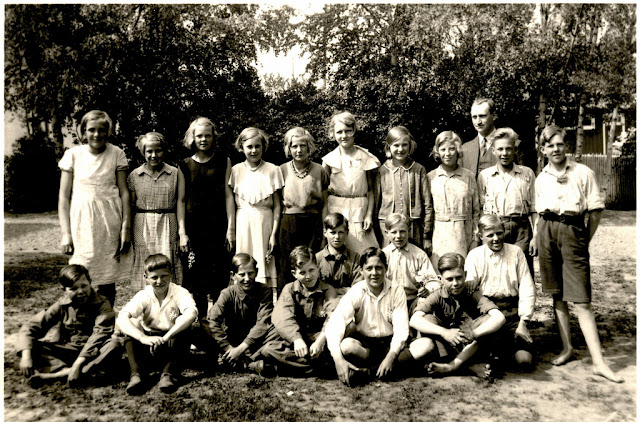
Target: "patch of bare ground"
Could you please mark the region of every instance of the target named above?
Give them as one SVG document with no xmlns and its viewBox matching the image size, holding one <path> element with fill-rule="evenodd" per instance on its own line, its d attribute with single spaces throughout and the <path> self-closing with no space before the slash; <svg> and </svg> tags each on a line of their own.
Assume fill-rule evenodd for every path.
<svg viewBox="0 0 640 422">
<path fill-rule="evenodd" d="M 605 211 L 601 225 L 590 247 L 592 270 L 593 305 L 607 362 L 626 380 L 623 384 L 610 383 L 591 374 L 591 361 L 575 317 L 571 319 L 573 341 L 578 350 L 578 359 L 558 368 L 548 363 L 561 348 L 553 316 L 551 298 L 540 292 L 532 329 L 538 352 L 535 371 L 526 374 L 510 373 L 491 383 L 466 375 L 435 379 L 416 374 L 410 378 L 385 382 L 376 381 L 352 388 L 343 385 L 332 376 L 328 378 L 261 378 L 256 375 L 211 373 L 207 371 L 209 357 L 201 353 L 192 353 L 183 374 L 186 382 L 173 395 L 163 395 L 155 386 L 143 396 L 134 398 L 126 395 L 127 373 L 126 360 L 113 379 L 74 389 L 58 383 L 34 389 L 26 385 L 16 371 L 18 361 L 13 341 L 21 324 L 31 315 L 54 301 L 60 290 L 55 281 L 57 272 L 68 260 L 58 253 L 59 231 L 56 213 L 21 216 L 5 215 L 5 307 L 4 394 L 5 420 L 18 421 L 109 421 L 280 420 L 289 421 L 299 420 L 468 421 L 634 421 L 636 416 L 636 277 L 635 212 Z M 128 285 L 119 285 L 116 306 L 118 310 L 134 293 Z"/>
</svg>

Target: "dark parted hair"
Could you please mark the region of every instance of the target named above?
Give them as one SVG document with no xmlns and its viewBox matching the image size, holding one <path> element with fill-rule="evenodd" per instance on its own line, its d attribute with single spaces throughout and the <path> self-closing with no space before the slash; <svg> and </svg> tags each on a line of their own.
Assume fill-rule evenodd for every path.
<svg viewBox="0 0 640 422">
<path fill-rule="evenodd" d="M 375 247 L 369 247 L 361 254 L 360 261 L 360 267 L 364 267 L 369 258 L 378 257 L 381 261 L 386 269 L 388 268 L 386 256 L 384 252 L 380 249 Z"/>
<path fill-rule="evenodd" d="M 59 281 L 62 286 L 66 288 L 71 288 L 75 282 L 79 280 L 84 275 L 91 284 L 91 279 L 88 271 L 84 266 L 76 264 L 72 264 L 66 266 L 62 268 L 59 274 Z"/>
<path fill-rule="evenodd" d="M 232 266 L 231 270 L 234 274 L 238 272 L 240 267 L 248 264 L 252 264 L 256 270 L 258 269 L 257 262 L 253 257 L 246 253 L 238 253 L 233 257 L 231 262 Z"/>
<path fill-rule="evenodd" d="M 311 262 L 317 265 L 316 257 L 311 248 L 306 246 L 296 246 L 291 252 L 289 256 L 290 258 L 291 268 L 300 268 L 305 265 L 309 262 Z"/>
<path fill-rule="evenodd" d="M 348 222 L 341 213 L 333 213 L 327 214 L 327 215 L 323 221 L 324 228 L 325 230 L 330 229 L 335 229 L 343 224 L 348 232 Z"/>
<path fill-rule="evenodd" d="M 438 270 L 441 274 L 445 271 L 452 270 L 458 268 L 462 269 L 464 272 L 464 266 L 465 260 L 463 256 L 457 253 L 449 252 L 441 256 L 438 262 Z"/>
<path fill-rule="evenodd" d="M 154 271 L 161 269 L 167 269 L 172 273 L 172 264 L 169 258 L 162 254 L 152 254 L 147 257 L 144 262 L 144 268 L 145 274 Z"/>
</svg>

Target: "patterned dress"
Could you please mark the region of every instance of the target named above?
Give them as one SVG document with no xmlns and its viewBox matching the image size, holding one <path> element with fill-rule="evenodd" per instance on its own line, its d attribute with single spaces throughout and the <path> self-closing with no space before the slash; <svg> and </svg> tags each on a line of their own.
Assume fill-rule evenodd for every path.
<svg viewBox="0 0 640 422">
<path fill-rule="evenodd" d="M 71 234 L 74 246 L 74 252 L 68 264 L 78 264 L 87 267 L 94 286 L 113 284 L 126 279 L 129 274 L 129 269 L 122 265 L 118 254 L 122 224 L 122 204 L 116 178 L 117 171 L 127 171 L 128 164 L 125 154 L 119 147 L 107 143 L 104 152 L 97 154 L 92 153 L 86 144 L 66 150 L 59 164 L 61 170 L 73 173 L 73 182 L 70 209 L 70 218 Z"/>
<path fill-rule="evenodd" d="M 143 276 L 144 272 L 144 261 L 151 254 L 162 253 L 172 261 L 173 266 L 174 282 L 178 285 L 182 284 L 183 273 L 179 255 L 178 228 L 176 210 L 177 201 L 178 169 L 165 163 L 157 176 L 153 177 L 145 165 L 140 166 L 131 173 L 128 178 L 128 185 L 131 193 L 135 195 L 135 202 L 133 226 L 133 238 L 134 258 L 131 282 L 133 287 L 140 291 L 146 284 Z"/>
</svg>

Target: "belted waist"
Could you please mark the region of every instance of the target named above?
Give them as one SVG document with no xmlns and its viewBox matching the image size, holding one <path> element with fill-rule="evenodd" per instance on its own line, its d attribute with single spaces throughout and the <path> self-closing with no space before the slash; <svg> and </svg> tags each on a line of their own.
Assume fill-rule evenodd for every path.
<svg viewBox="0 0 640 422">
<path fill-rule="evenodd" d="M 512 221 L 515 222 L 528 221 L 528 217 L 527 213 L 522 215 L 504 216 L 499 216 L 499 217 L 502 221 L 503 222 L 508 222 Z"/>
<path fill-rule="evenodd" d="M 142 209 L 136 208 L 135 212 L 138 213 L 148 213 L 163 214 L 176 213 L 176 208 L 166 209 Z"/>
<path fill-rule="evenodd" d="M 568 225 L 578 226 L 580 227 L 584 226 L 584 215 L 582 214 L 578 215 L 558 214 L 553 213 L 547 212 L 541 215 L 543 219 L 549 221 L 554 221 L 562 223 Z"/>
<path fill-rule="evenodd" d="M 451 215 L 439 213 L 435 212 L 435 220 L 438 221 L 444 222 L 449 221 L 463 221 L 470 220 L 472 219 L 472 215 Z"/>
<path fill-rule="evenodd" d="M 344 198 L 352 198 L 350 199 L 357 198 L 365 198 L 368 196 L 366 195 L 344 195 L 338 194 L 331 192 L 329 192 L 329 195 Z"/>
</svg>

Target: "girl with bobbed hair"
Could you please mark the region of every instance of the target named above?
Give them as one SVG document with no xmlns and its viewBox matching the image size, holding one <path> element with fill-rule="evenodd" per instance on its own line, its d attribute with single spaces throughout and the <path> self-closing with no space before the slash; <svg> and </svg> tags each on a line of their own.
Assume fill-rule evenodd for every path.
<svg viewBox="0 0 640 422">
<path fill-rule="evenodd" d="M 454 131 L 443 131 L 436 138 L 433 151 L 436 160 L 441 162 L 440 166 L 428 173 L 434 210 L 434 225 L 432 241 L 433 249 L 431 256 L 432 263 L 436 267 L 441 256 L 448 252 L 454 252 L 466 257 L 468 251 L 477 245 L 477 224 L 480 213 L 480 207 L 479 196 L 475 177 L 472 172 L 458 165 L 458 161 L 462 153 L 462 143 L 460 138 Z"/>
<path fill-rule="evenodd" d="M 352 113 L 345 111 L 334 114 L 331 118 L 329 125 L 329 137 L 335 140 L 338 144 L 337 148 L 323 157 L 322 163 L 330 178 L 330 184 L 328 190 L 328 213 L 341 213 L 348 220 L 349 232 L 346 243 L 348 248 L 360 254 L 366 247 L 378 246 L 373 227 L 375 170 L 380 166 L 379 160 L 372 154 L 362 147 L 355 145 L 355 136 L 358 130 L 357 121 Z"/>
<path fill-rule="evenodd" d="M 208 304 L 207 295 L 215 302 L 221 290 L 227 286 L 230 251 L 234 248 L 235 236 L 235 212 L 233 194 L 228 184 L 231 172 L 231 162 L 221 145 L 220 138 L 215 125 L 208 117 L 197 117 L 190 124 L 183 138 L 184 145 L 195 153 L 181 162 L 179 166 L 185 180 L 185 224 L 189 254 L 183 257 L 184 278 L 182 285 L 191 292 L 197 305 L 199 318 L 206 318 Z"/>
<path fill-rule="evenodd" d="M 96 291 L 106 297 L 113 307 L 116 294 L 116 283 L 126 280 L 129 274 L 128 268 L 120 260 L 121 255 L 127 252 L 130 246 L 130 200 L 126 174 L 128 167 L 128 162 L 123 150 L 109 142 L 113 129 L 113 123 L 106 111 L 92 110 L 84 115 L 78 125 L 78 137 L 83 144 L 66 150 L 58 165 L 62 171 L 60 185 L 58 209 L 62 236 L 61 243 L 63 253 L 72 255 L 69 264 L 80 264 L 90 271 Z"/>
<path fill-rule="evenodd" d="M 130 173 L 128 179 L 128 184 L 131 194 L 133 218 L 133 240 L 134 258 L 131 277 L 132 286 L 137 290 L 143 289 L 147 284 L 144 278 L 144 260 L 152 254 L 161 254 L 169 258 L 172 264 L 171 270 L 174 275 L 174 283 L 182 285 L 183 273 L 179 252 L 188 252 L 189 239 L 186 232 L 185 219 L 185 184 L 183 172 L 163 161 L 167 146 L 164 136 L 157 132 L 149 132 L 138 137 L 136 144 L 146 162 Z"/>
<path fill-rule="evenodd" d="M 279 235 L 280 257 L 280 270 L 278 280 L 278 287 L 280 291 L 291 278 L 291 269 L 289 259 L 290 252 L 297 246 L 307 246 L 316 251 L 320 249 L 322 238 L 322 222 L 327 213 L 327 200 L 329 181 L 329 177 L 324 168 L 319 164 L 311 161 L 310 157 L 316 150 L 313 136 L 305 129 L 301 127 L 295 127 L 286 132 L 284 139 L 284 152 L 287 157 L 292 157 L 291 161 L 285 163 L 280 166 L 284 180 L 284 187 L 282 191 L 282 216 Z"/>
</svg>

